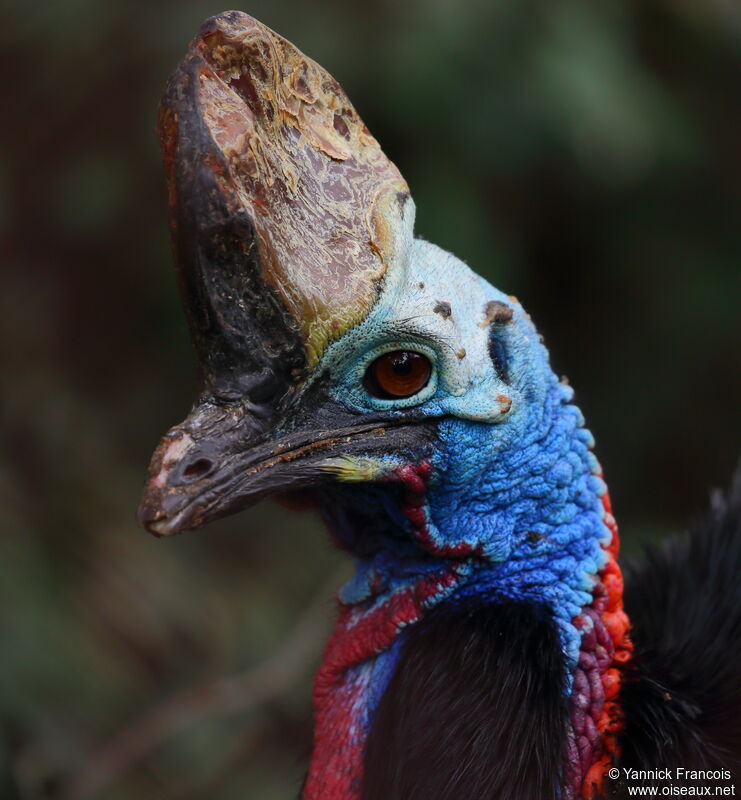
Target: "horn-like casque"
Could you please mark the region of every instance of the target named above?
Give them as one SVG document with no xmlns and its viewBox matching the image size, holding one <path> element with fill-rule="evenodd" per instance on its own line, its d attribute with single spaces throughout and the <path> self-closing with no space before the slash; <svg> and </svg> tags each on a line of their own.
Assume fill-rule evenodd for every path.
<svg viewBox="0 0 741 800">
<path fill-rule="evenodd" d="M 205 23 L 170 80 L 161 107 L 158 127 L 168 179 L 172 242 L 194 341 L 207 387 L 218 393 L 256 393 L 267 398 L 279 395 L 304 367 L 312 367 L 328 344 L 366 316 L 374 304 L 381 279 L 393 258 L 399 220 L 409 195 L 406 183 L 367 129 L 337 82 L 321 67 L 262 24 L 241 12 L 228 12 Z"/>
</svg>

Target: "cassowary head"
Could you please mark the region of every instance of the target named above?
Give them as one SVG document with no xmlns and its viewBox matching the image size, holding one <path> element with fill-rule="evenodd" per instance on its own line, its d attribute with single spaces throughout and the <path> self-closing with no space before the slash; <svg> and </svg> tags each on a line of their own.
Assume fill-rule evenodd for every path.
<svg viewBox="0 0 741 800">
<path fill-rule="evenodd" d="M 166 535 L 198 527 L 247 507 L 268 494 L 298 494 L 321 505 L 337 533 L 345 515 L 362 516 L 366 531 L 380 535 L 419 523 L 426 529 L 423 544 L 428 551 L 448 555 L 476 550 L 501 560 L 512 550 L 511 530 L 483 529 L 476 516 L 476 488 L 492 493 L 492 465 L 528 460 L 529 447 L 550 429 L 554 410 L 569 400 L 569 390 L 555 380 L 533 324 L 516 299 L 495 289 L 455 257 L 413 235 L 414 207 L 406 183 L 366 128 L 340 87 L 324 70 L 271 31 L 242 13 L 230 12 L 206 22 L 170 81 L 160 111 L 159 129 L 168 176 L 172 238 L 191 330 L 202 372 L 202 390 L 188 418 L 165 434 L 153 458 L 139 519 L 155 534 Z M 458 506 L 465 486 L 468 517 Z M 424 483 L 425 503 L 413 498 Z M 345 542 L 362 550 L 363 542 Z"/>
<path fill-rule="evenodd" d="M 466 609 L 483 608 L 501 670 L 481 670 L 475 658 L 465 686 L 491 674 L 503 678 L 494 720 L 505 720 L 491 740 L 481 736 L 475 713 L 459 717 L 475 727 L 439 737 L 427 723 L 393 727 L 407 753 L 407 740 L 429 730 L 432 754 L 440 741 L 485 742 L 486 753 L 509 752 L 510 727 L 535 746 L 508 770 L 505 756 L 494 758 L 514 789 L 500 796 L 552 797 L 557 784 L 569 785 L 569 799 L 604 773 L 615 746 L 610 702 L 619 683 L 617 668 L 630 654 L 617 553 L 617 533 L 592 443 L 569 387 L 555 378 L 539 336 L 517 300 L 495 289 L 453 256 L 413 235 L 414 207 L 405 182 L 369 133 L 336 81 L 284 40 L 246 15 L 230 11 L 205 23 L 168 85 L 158 124 L 168 176 L 172 241 L 202 377 L 202 390 L 189 417 L 166 434 L 155 452 L 139 514 L 148 529 L 159 536 L 197 528 L 275 494 L 318 506 L 338 544 L 356 555 L 356 574 L 340 593 L 340 611 L 314 687 L 314 748 L 304 798 L 358 798 L 364 774 L 387 781 L 384 720 L 409 694 L 404 683 L 418 645 L 409 631 L 434 609 L 464 614 L 433 638 L 438 666 L 445 661 L 447 642 L 472 620 Z M 462 775 L 455 751 L 445 749 L 411 770 L 416 780 L 427 772 L 427 762 L 453 757 L 448 775 Z M 471 651 L 465 642 L 450 657 L 451 674 L 459 675 L 458 659 Z M 506 683 L 512 657 L 518 664 L 517 693 Z M 396 721 L 433 706 L 423 697 Z M 375 713 L 377 742 L 366 738 Z M 457 788 L 454 796 L 484 796 Z M 573 695 L 572 714 L 563 699 Z"/>
</svg>

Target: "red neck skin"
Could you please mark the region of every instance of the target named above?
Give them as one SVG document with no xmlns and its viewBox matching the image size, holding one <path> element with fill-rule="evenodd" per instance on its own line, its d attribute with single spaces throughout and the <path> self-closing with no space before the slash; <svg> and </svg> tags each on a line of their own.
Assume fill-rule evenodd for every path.
<svg viewBox="0 0 741 800">
<path fill-rule="evenodd" d="M 338 620 L 326 648 L 323 661 L 315 679 L 313 701 L 315 726 L 313 754 L 303 794 L 304 800 L 357 800 L 361 794 L 363 763 L 363 752 L 371 708 L 379 698 L 374 696 L 373 686 L 385 685 L 395 658 L 394 645 L 404 627 L 419 621 L 425 612 L 447 597 L 470 574 L 466 563 L 441 565 L 441 569 L 401 589 L 387 591 L 377 597 L 372 597 L 361 606 L 340 604 Z"/>
<path fill-rule="evenodd" d="M 623 578 L 617 559 L 619 548 L 619 536 L 608 493 L 603 497 L 604 521 L 612 533 L 611 543 L 604 548 L 607 559 L 605 565 L 597 574 L 593 592 L 593 599 L 573 621 L 582 632 L 579 661 L 575 671 L 571 703 L 571 725 L 564 791 L 564 798 L 589 800 L 602 796 L 605 777 L 619 757 L 619 735 L 623 726 L 619 697 L 622 671 L 632 656 L 633 646 L 629 636 L 630 623 L 623 607 Z"/>
<path fill-rule="evenodd" d="M 362 790 L 364 745 L 372 711 L 395 664 L 400 633 L 460 587 L 472 572 L 471 558 L 458 560 L 441 560 L 438 569 L 398 588 L 379 582 L 362 603 L 339 603 L 339 615 L 315 680 L 313 696 L 315 727 L 313 752 L 302 800 L 359 800 Z M 630 623 L 623 609 L 623 579 L 617 560 L 619 545 L 618 531 L 610 506 L 609 495 L 603 495 L 603 520 L 612 533 L 611 543 L 604 547 L 605 563 L 595 576 L 591 601 L 573 621 L 582 634 L 578 664 L 574 671 L 562 800 L 590 800 L 600 796 L 607 771 L 618 759 L 618 737 L 622 727 L 619 694 L 622 668 L 631 658 L 632 648 L 628 633 Z M 426 474 L 413 476 L 405 481 L 410 522 L 423 500 Z"/>
</svg>

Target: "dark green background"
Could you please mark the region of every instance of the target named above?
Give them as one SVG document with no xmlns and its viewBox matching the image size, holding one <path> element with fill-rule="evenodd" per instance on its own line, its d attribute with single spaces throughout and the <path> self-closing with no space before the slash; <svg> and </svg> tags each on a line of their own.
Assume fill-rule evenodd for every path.
<svg viewBox="0 0 741 800">
<path fill-rule="evenodd" d="M 316 521 L 267 504 L 196 534 L 159 542 L 135 527 L 134 514 L 149 455 L 161 432 L 184 416 L 195 391 L 195 371 L 168 253 L 163 182 L 153 128 L 159 91 L 203 17 L 224 9 L 213 1 L 66 0 L 21 6 L 3 14 L 1 156 L 3 264 L 0 317 L 3 364 L 0 508 L 2 581 L 0 588 L 3 798 L 285 798 L 296 794 L 310 737 L 309 684 L 332 613 L 325 584 L 340 562 Z M 734 0 L 425 0 L 367 3 L 261 0 L 245 8 L 331 70 L 410 184 L 418 206 L 418 233 L 451 250 L 525 304 L 547 338 L 557 370 L 569 376 L 595 436 L 627 547 L 682 526 L 704 506 L 709 488 L 727 483 L 740 450 L 739 299 L 741 240 L 741 6 Z M 319 590 L 318 610 L 301 623 L 306 645 L 290 645 L 252 681 L 218 704 L 202 687 L 255 666 L 275 650 Z M 162 722 L 162 702 L 169 713 L 186 715 L 178 727 Z M 277 683 L 266 703 L 254 697 Z"/>
</svg>

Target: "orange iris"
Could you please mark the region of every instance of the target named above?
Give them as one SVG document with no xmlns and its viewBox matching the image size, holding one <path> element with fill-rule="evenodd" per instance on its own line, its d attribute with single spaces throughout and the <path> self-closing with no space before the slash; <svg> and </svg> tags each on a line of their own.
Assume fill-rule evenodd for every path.
<svg viewBox="0 0 741 800">
<path fill-rule="evenodd" d="M 414 395 L 427 385 L 432 371 L 429 359 L 419 353 L 408 351 L 399 350 L 384 354 L 375 360 L 368 368 L 365 378 L 365 386 L 370 393 L 379 398 L 390 399 L 406 398 Z"/>
</svg>

